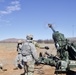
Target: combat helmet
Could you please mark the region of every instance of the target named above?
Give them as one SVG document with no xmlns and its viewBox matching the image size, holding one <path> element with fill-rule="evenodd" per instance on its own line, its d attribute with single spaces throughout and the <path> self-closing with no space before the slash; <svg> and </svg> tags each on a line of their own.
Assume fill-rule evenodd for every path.
<svg viewBox="0 0 76 75">
<path fill-rule="evenodd" d="M 18 40 L 18 43 L 22 43 L 23 41 L 22 40 Z"/>
<path fill-rule="evenodd" d="M 33 35 L 30 34 L 26 36 L 26 39 L 29 40 L 33 40 Z"/>
</svg>

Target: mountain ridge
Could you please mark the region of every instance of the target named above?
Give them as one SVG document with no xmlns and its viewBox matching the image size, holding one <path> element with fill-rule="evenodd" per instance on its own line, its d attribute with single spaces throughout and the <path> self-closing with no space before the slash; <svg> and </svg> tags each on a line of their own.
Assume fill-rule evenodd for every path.
<svg viewBox="0 0 76 75">
<path fill-rule="evenodd" d="M 26 39 L 19 38 L 21 39 L 17 38 L 6 38 L 8 39 L 0 40 L 0 43 L 17 43 L 19 39 L 20 40 L 24 40 L 23 41 Z M 68 37 L 70 38 L 66 38 L 73 42 L 76 42 L 76 37 Z M 48 40 L 50 40 L 49 38 Z M 52 38 L 51 40 L 53 40 Z M 46 40 L 46 39 L 45 38 L 45 40 Z M 37 40 L 36 39 L 36 41 L 37 41 Z"/>
</svg>

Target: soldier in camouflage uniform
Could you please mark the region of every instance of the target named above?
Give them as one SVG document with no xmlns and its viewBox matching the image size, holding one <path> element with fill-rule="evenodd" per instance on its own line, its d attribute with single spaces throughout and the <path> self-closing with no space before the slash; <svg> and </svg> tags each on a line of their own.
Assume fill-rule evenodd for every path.
<svg viewBox="0 0 76 75">
<path fill-rule="evenodd" d="M 26 38 L 26 40 L 23 44 L 21 50 L 22 48 L 21 52 L 22 50 L 21 54 L 22 52 L 22 57 L 24 64 L 24 75 L 33 75 L 34 73 L 34 65 L 35 61 L 38 61 L 38 57 L 37 52 L 35 46 L 32 42 L 33 40 L 33 36 L 31 35 L 27 35 Z"/>
<path fill-rule="evenodd" d="M 16 67 L 13 69 L 16 70 L 19 68 L 19 64 L 22 68 L 23 67 L 22 60 L 21 49 L 23 41 L 22 40 L 18 40 L 17 48 L 18 56 L 17 54 L 15 61 L 15 65 Z"/>
</svg>

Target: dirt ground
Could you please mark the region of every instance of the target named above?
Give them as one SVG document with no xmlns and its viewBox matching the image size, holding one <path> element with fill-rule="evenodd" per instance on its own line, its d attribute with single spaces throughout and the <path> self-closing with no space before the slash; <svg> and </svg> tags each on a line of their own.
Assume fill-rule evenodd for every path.
<svg viewBox="0 0 76 75">
<path fill-rule="evenodd" d="M 16 66 L 15 65 L 14 62 L 15 64 L 15 59 L 17 54 L 16 47 L 17 44 L 15 43 L 0 43 L 0 63 L 4 64 L 3 65 L 3 68 L 6 68 L 8 70 L 4 72 L 5 71 L 0 70 L 0 75 L 20 75 L 25 71 L 23 69 L 19 70 L 21 69 L 15 70 L 12 69 Z M 46 65 L 38 65 L 40 66 L 35 66 L 35 68 L 34 75 L 56 75 L 54 74 L 55 68 L 56 67 L 53 67 Z M 46 44 L 47 45 L 51 48 L 46 52 L 49 52 L 51 55 L 51 53 L 55 55 L 56 53 L 54 46 L 55 45 L 50 44 Z M 43 52 L 43 53 L 47 51 L 44 49 L 45 50 L 39 49 L 37 47 L 38 54 L 40 53 L 38 52 Z M 45 46 L 45 44 L 40 44 L 43 46 Z"/>
</svg>

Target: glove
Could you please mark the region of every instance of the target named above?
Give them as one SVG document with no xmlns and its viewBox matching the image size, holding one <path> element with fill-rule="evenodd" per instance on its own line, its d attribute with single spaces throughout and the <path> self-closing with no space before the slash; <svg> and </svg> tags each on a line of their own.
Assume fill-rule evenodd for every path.
<svg viewBox="0 0 76 75">
<path fill-rule="evenodd" d="M 44 48 L 48 50 L 50 48 L 48 46 L 44 46 L 46 47 Z"/>
<path fill-rule="evenodd" d="M 35 64 L 38 65 L 41 63 L 38 61 L 36 61 Z"/>
<path fill-rule="evenodd" d="M 22 66 L 19 64 L 18 63 L 18 68 L 21 69 L 22 69 Z"/>
</svg>

